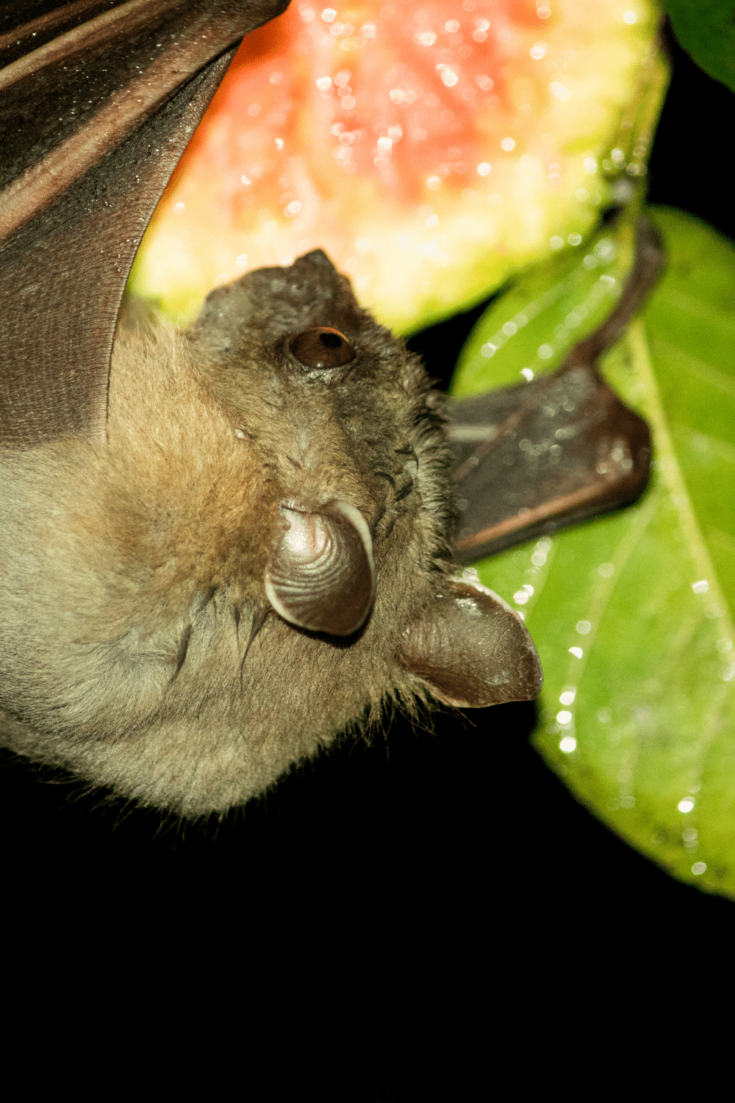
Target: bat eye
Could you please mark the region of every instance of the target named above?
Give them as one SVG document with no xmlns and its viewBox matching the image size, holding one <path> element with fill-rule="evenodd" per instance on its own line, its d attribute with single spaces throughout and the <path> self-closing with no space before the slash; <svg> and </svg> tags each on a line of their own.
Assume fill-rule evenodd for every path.
<svg viewBox="0 0 735 1103">
<path fill-rule="evenodd" d="M 330 369 L 342 366 L 352 361 L 355 357 L 355 351 L 346 337 L 336 329 L 325 327 L 315 327 L 306 330 L 291 339 L 289 343 L 290 352 L 300 364 L 311 369 Z"/>
</svg>

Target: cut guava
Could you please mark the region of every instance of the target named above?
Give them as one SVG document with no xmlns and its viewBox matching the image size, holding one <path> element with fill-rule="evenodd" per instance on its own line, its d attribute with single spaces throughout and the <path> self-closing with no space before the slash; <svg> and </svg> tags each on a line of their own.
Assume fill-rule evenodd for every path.
<svg viewBox="0 0 735 1103">
<path fill-rule="evenodd" d="M 352 278 L 359 300 L 392 328 L 407 333 L 480 299 L 516 269 L 556 249 L 579 243 L 597 221 L 615 176 L 634 178 L 645 173 L 646 144 L 665 84 L 665 68 L 654 46 L 658 13 L 650 0 L 430 0 L 390 4 L 365 0 L 335 9 L 296 1 L 283 15 L 247 37 L 184 156 L 143 241 L 131 279 L 133 293 L 154 300 L 178 322 L 193 318 L 210 289 L 259 266 L 292 263 L 295 257 L 319 246 Z"/>
</svg>

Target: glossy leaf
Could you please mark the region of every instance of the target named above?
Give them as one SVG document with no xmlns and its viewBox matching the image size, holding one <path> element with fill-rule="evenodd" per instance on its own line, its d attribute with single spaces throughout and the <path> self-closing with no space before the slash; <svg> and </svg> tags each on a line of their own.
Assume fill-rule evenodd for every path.
<svg viewBox="0 0 735 1103">
<path fill-rule="evenodd" d="M 676 36 L 682 46 L 706 73 L 727 85 L 731 90 L 735 92 L 735 17 L 731 0 L 664 0 L 663 5 L 669 15 Z"/>
<path fill-rule="evenodd" d="M 642 315 L 604 361 L 604 374 L 624 399 L 651 422 L 654 444 L 654 472 L 650 488 L 636 507 L 505 553 L 479 564 L 480 579 L 523 610 L 546 673 L 536 745 L 546 760 L 590 810 L 634 846 L 676 876 L 710 891 L 735 895 L 735 565 L 735 247 L 690 216 L 659 209 L 652 214 L 663 233 L 668 256 L 667 271 Z M 604 271 L 571 260 L 571 253 L 520 283 L 481 320 L 459 368 L 453 391 L 462 395 L 516 380 L 522 368 L 552 367 L 585 330 L 593 328 L 604 299 L 600 275 L 616 278 L 615 291 L 630 255 L 631 219 L 609 241 Z M 481 350 L 497 332 L 508 338 L 489 358 Z M 503 326 L 523 313 L 529 321 L 509 337 Z M 587 309 L 583 324 L 571 325 Z"/>
</svg>

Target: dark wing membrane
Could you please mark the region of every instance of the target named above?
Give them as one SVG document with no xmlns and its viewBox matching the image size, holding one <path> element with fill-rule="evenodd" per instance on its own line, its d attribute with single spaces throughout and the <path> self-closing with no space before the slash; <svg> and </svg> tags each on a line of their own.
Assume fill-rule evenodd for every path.
<svg viewBox="0 0 735 1103">
<path fill-rule="evenodd" d="M 639 222 L 635 262 L 620 300 L 604 325 L 574 348 L 556 372 L 528 383 L 452 403 L 449 430 L 453 454 L 458 516 L 455 540 L 459 560 L 467 562 L 632 502 L 644 491 L 649 476 L 650 436 L 646 422 L 624 405 L 599 375 L 595 361 L 614 342 L 657 280 L 664 260 L 658 235 L 644 218 Z"/>
<path fill-rule="evenodd" d="M 592 367 L 576 366 L 525 385 L 455 403 L 449 432 L 454 456 L 459 519 L 455 539 L 459 560 L 466 562 L 631 502 L 641 494 L 648 480 L 650 440 L 647 424 L 619 400 Z"/>
<path fill-rule="evenodd" d="M 221 79 L 242 36 L 285 10 L 287 0 L 80 0 L 67 4 L 31 1 L 3 6 L 0 23 L 0 129 L 4 137 L 0 174 L 0 445 L 25 448 L 67 435 L 104 438 L 109 367 L 113 336 L 126 279 L 146 225 L 174 168 Z"/>
</svg>

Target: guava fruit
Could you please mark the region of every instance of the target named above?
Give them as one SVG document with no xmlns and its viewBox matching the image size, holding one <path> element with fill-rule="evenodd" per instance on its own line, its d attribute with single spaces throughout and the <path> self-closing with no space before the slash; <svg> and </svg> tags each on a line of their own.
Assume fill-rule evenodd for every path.
<svg viewBox="0 0 735 1103">
<path fill-rule="evenodd" d="M 658 13 L 651 0 L 419 0 L 392 4 L 365 0 L 335 8 L 294 1 L 286 13 L 247 37 L 186 152 L 145 237 L 130 281 L 133 293 L 153 300 L 180 322 L 193 318 L 209 290 L 255 267 L 290 263 L 300 254 L 320 246 L 351 277 L 361 302 L 392 328 L 407 333 L 479 300 L 518 268 L 556 249 L 579 244 L 597 220 L 617 175 L 632 180 L 644 174 L 647 139 L 665 85 L 665 69 L 654 48 Z"/>
</svg>

